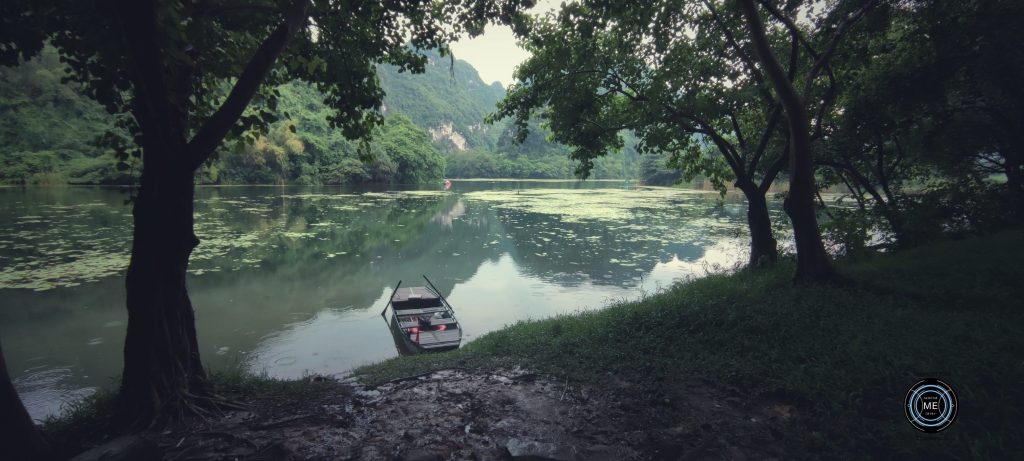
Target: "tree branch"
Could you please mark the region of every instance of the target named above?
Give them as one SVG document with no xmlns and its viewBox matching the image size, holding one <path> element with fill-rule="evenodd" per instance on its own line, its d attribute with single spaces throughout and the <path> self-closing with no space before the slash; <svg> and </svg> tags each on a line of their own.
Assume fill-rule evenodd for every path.
<svg viewBox="0 0 1024 461">
<path fill-rule="evenodd" d="M 785 26 L 795 41 L 802 45 L 813 59 L 817 60 L 820 56 L 803 35 L 800 30 L 792 19 L 776 7 L 770 2 L 763 0 L 758 1 L 768 12 Z"/>
<path fill-rule="evenodd" d="M 740 126 L 737 119 L 732 111 L 729 111 L 729 117 L 734 131 L 741 149 L 741 150 L 746 151 L 747 149 L 747 145 L 745 140 L 742 134 Z"/>
<path fill-rule="evenodd" d="M 836 29 L 824 52 L 816 60 L 808 74 L 803 93 L 804 99 L 808 98 L 815 79 L 822 69 L 828 67 L 828 63 L 837 48 L 839 43 L 846 32 L 851 25 L 865 15 L 875 4 L 879 0 L 867 0 L 860 8 L 841 22 Z"/>
<path fill-rule="evenodd" d="M 711 4 L 706 0 L 703 1 L 704 5 L 709 11 L 713 21 L 722 31 L 728 43 L 735 51 L 744 65 L 750 73 L 753 80 L 757 83 L 759 92 L 768 104 L 774 103 L 774 99 L 768 89 L 763 76 L 756 66 L 751 58 L 745 53 L 736 40 L 730 29 L 726 25 L 724 21 Z"/>
<path fill-rule="evenodd" d="M 231 14 L 249 12 L 255 12 L 275 14 L 281 13 L 283 11 L 273 5 L 265 4 L 225 3 L 223 4 L 198 11 L 198 15 L 214 17 L 225 16 Z"/>
<path fill-rule="evenodd" d="M 765 172 L 765 175 L 760 186 L 760 190 L 762 193 L 766 193 L 777 176 L 788 163 L 789 157 L 787 154 L 790 148 L 789 142 L 787 138 L 787 142 L 781 151 L 781 153 Z"/>
<path fill-rule="evenodd" d="M 237 121 L 256 93 L 278 57 L 285 49 L 290 41 L 306 22 L 309 0 L 295 0 L 285 14 L 284 20 L 261 44 L 252 57 L 221 107 L 207 120 L 188 144 L 189 165 L 194 169 L 199 167 L 214 151 Z"/>
<path fill-rule="evenodd" d="M 694 121 L 703 128 L 701 131 L 710 137 L 738 177 L 746 177 L 746 171 L 744 166 L 736 152 L 734 147 L 725 139 L 709 124 L 702 120 L 694 118 Z"/>
<path fill-rule="evenodd" d="M 762 133 L 761 139 L 760 139 L 753 158 L 750 163 L 750 170 L 755 171 L 758 163 L 766 151 L 772 135 L 775 130 L 775 126 L 781 118 L 782 112 L 782 108 L 781 104 L 777 103 L 774 106 L 765 129 Z"/>
</svg>

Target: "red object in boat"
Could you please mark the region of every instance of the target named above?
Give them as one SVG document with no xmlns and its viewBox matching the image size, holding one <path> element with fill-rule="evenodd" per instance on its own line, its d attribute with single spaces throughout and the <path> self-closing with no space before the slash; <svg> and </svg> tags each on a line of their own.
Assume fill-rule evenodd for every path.
<svg viewBox="0 0 1024 461">
<path fill-rule="evenodd" d="M 417 325 L 417 327 L 412 327 L 407 331 L 410 333 L 415 333 L 415 338 L 414 342 L 419 344 L 420 338 L 420 329 Z"/>
<path fill-rule="evenodd" d="M 443 325 L 438 325 L 435 330 L 442 331 L 446 330 L 447 326 L 448 325 L 441 324 Z"/>
</svg>

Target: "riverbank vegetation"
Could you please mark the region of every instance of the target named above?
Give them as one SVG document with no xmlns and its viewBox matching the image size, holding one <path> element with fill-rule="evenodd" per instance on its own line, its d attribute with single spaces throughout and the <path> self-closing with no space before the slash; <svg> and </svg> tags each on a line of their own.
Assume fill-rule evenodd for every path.
<svg viewBox="0 0 1024 461">
<path fill-rule="evenodd" d="M 110 2 L 99 7 L 70 1 L 16 2 L 3 10 L 0 63 L 18 68 L 5 71 L 0 134 L 11 147 L 0 164 L 2 181 L 15 183 L 134 182 L 132 254 L 126 282 L 129 314 L 121 386 L 114 402 L 124 428 L 165 422 L 188 412 L 202 414 L 218 404 L 199 353 L 185 273 L 195 245 L 194 182 L 324 183 L 427 182 L 448 176 L 692 178 L 699 173 L 721 189 L 732 182 L 747 198 L 751 270 L 690 283 L 651 298 L 599 312 L 526 323 L 492 334 L 453 354 L 395 361 L 360 372 L 371 379 L 439 366 L 522 364 L 588 381 L 608 372 L 673 380 L 693 373 L 763 394 L 788 394 L 814 421 L 790 439 L 806 453 L 858 452 L 865 457 L 930 454 L 989 458 L 1011 452 L 1016 384 L 1020 382 L 1018 328 L 1020 230 L 1024 213 L 1024 60 L 1022 54 L 1024 3 L 1008 0 L 977 2 L 850 0 L 827 2 L 720 1 L 632 3 L 580 0 L 543 15 L 529 17 L 527 0 L 479 0 L 434 8 L 432 3 L 402 2 L 354 8 L 348 3 L 281 0 L 249 8 L 223 2 Z M 930 370 L 951 377 L 977 412 L 948 434 L 951 445 L 922 445 L 903 437 L 891 412 L 913 374 Z M 517 81 L 505 94 L 450 58 L 446 43 L 482 32 L 491 22 L 510 26 L 532 56 L 516 70 Z M 784 204 L 796 251 L 783 257 L 764 199 L 769 189 L 779 180 L 788 182 Z M 828 208 L 820 193 L 825 186 L 844 187 L 853 209 Z M 16 457 L 41 454 L 13 431 L 0 431 Z M 458 102 L 436 97 L 457 67 L 470 76 L 463 85 L 450 83 Z M 1 376 L 0 406 L 22 408 L 8 378 Z M 32 437 L 32 422 L 19 410 L 10 425 Z M 984 238 L 926 246 L 933 241 L 979 236 Z M 846 256 L 836 272 L 831 258 Z"/>
<path fill-rule="evenodd" d="M 1024 346 L 1018 333 L 1024 326 L 1024 316 L 1014 304 L 1024 293 L 1017 279 L 1024 257 L 1024 229 L 964 240 L 942 242 L 902 252 L 843 259 L 836 265 L 842 277 L 838 283 L 810 288 L 791 284 L 791 262 L 783 260 L 775 269 L 716 274 L 602 309 L 553 318 L 524 321 L 483 336 L 451 353 L 398 358 L 356 369 L 354 375 L 369 386 L 453 367 L 485 372 L 520 367 L 550 375 L 560 381 L 600 386 L 625 382 L 666 395 L 683 395 L 692 383 L 708 383 L 742 396 L 739 405 L 782 407 L 797 422 L 780 438 L 789 458 L 1005 459 L 1020 450 L 1020 431 L 1011 424 L 1022 416 L 1019 408 L 1005 403 L 1022 398 L 1019 387 L 1006 385 L 1024 379 L 1016 352 Z M 938 437 L 924 438 L 904 418 L 902 406 L 906 390 L 924 374 L 940 373 L 957 391 L 963 411 L 953 426 Z M 79 446 L 117 432 L 110 420 L 114 393 L 102 392 L 44 424 L 45 434 L 59 446 Z M 210 374 L 219 391 L 243 401 L 278 399 L 284 407 L 324 388 L 317 379 L 281 381 L 247 373 L 238 367 Z"/>
<path fill-rule="evenodd" d="M 378 71 L 386 95 L 383 104 L 384 121 L 367 144 L 350 140 L 331 126 L 332 109 L 323 102 L 324 94 L 312 85 L 295 81 L 278 86 L 275 107 L 269 110 L 275 120 L 266 132 L 222 146 L 199 170 L 195 180 L 201 184 L 272 184 L 327 185 L 440 183 L 441 178 L 488 178 L 573 179 L 575 166 L 568 156 L 568 147 L 548 141 L 542 127 L 524 143 L 512 142 L 507 120 L 490 126 L 483 121 L 505 91 L 498 82 L 486 86 L 472 66 L 461 60 L 450 61 L 432 51 L 422 74 L 399 73 L 394 66 L 380 65 Z M 69 76 L 55 49 L 47 45 L 38 56 L 13 67 L 0 67 L 0 145 L 4 145 L 0 159 L 0 184 L 49 185 L 138 184 L 142 162 L 133 156 L 119 160 L 104 139 L 126 139 L 128 135 L 80 85 L 63 81 Z M 652 184 L 670 184 L 676 178 L 665 165 L 666 156 L 649 156 L 643 160 L 669 172 L 667 176 L 639 169 L 640 160 L 631 143 L 621 154 L 598 160 L 593 178 L 634 179 L 640 177 Z"/>
<path fill-rule="evenodd" d="M 1018 307 L 1024 291 L 1018 280 L 1024 258 L 1024 231 L 1014 230 L 975 239 L 943 242 L 891 255 L 864 256 L 839 262 L 840 281 L 816 287 L 793 286 L 789 261 L 771 270 L 711 275 L 638 300 L 619 303 L 605 309 L 546 319 L 523 321 L 477 339 L 454 353 L 398 358 L 354 371 L 369 384 L 450 367 L 484 368 L 525 367 L 576 381 L 599 383 L 613 376 L 626 380 L 653 381 L 668 389 L 696 379 L 740 388 L 750 406 L 772 399 L 782 400 L 810 417 L 798 433 L 786 434 L 790 456 L 807 458 L 1004 459 L 1020 448 L 1021 431 L 1011 425 L 1022 416 L 1021 409 L 1005 403 L 1024 398 L 1017 383 L 1024 379 L 1018 355 L 1024 344 L 1019 332 L 1024 326 L 1024 315 Z M 940 373 L 957 390 L 963 410 L 955 425 L 937 439 L 922 440 L 903 416 L 903 397 L 921 375 Z"/>
<path fill-rule="evenodd" d="M 551 130 L 553 139 L 572 147 L 579 173 L 586 175 L 596 160 L 625 145 L 624 128 L 633 130 L 636 149 L 643 154 L 670 153 L 669 164 L 688 178 L 700 173 L 720 188 L 731 182 L 747 198 L 751 266 L 776 260 L 777 242 L 764 198 L 779 176 L 788 180 L 786 206 L 798 254 L 797 277 L 804 279 L 828 278 L 831 272 L 821 239 L 814 201 L 820 187 L 843 186 L 858 212 L 835 211 L 828 217 L 833 235 L 883 235 L 887 245 L 910 247 L 945 233 L 996 228 L 1020 220 L 1024 193 L 1016 130 L 1024 104 L 1018 85 L 1005 77 L 1024 75 L 1016 50 L 1006 49 L 1020 34 L 1005 18 L 1024 16 L 1020 6 L 1010 1 L 948 8 L 937 2 L 846 2 L 813 13 L 803 22 L 796 20 L 797 4 L 755 6 L 751 1 L 683 5 L 671 0 L 626 6 L 587 0 L 535 19 L 522 43 L 532 54 L 516 71 L 516 79 L 491 120 L 512 117 L 518 139 L 526 139 L 538 118 Z M 693 30 L 693 37 L 678 38 L 678 30 Z"/>
</svg>

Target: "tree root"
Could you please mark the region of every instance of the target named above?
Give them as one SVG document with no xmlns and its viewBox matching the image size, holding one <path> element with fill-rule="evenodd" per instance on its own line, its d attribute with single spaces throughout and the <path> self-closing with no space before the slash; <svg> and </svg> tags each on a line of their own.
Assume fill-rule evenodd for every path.
<svg viewBox="0 0 1024 461">
<path fill-rule="evenodd" d="M 217 411 L 219 411 L 223 414 L 225 409 L 232 410 L 244 411 L 249 409 L 249 407 L 242 403 L 234 401 L 226 397 L 217 394 L 203 395 L 197 395 L 187 391 L 182 394 L 190 400 L 198 402 L 204 402 L 206 407 L 207 405 Z"/>
<path fill-rule="evenodd" d="M 201 432 L 197 432 L 196 435 L 200 435 L 217 436 L 230 439 L 244 442 L 253 448 L 254 450 L 259 451 L 260 447 L 256 443 L 249 439 L 240 435 L 229 432 L 221 431 L 205 431 Z"/>
<path fill-rule="evenodd" d="M 287 424 L 291 422 L 309 417 L 311 415 L 305 414 L 301 415 L 297 415 L 262 424 L 251 428 L 253 430 L 263 430 L 272 428 Z"/>
</svg>

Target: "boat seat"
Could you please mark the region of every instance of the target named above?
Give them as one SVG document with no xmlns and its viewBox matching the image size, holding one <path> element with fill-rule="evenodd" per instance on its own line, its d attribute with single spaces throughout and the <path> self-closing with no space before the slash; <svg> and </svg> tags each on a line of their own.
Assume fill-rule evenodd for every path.
<svg viewBox="0 0 1024 461">
<path fill-rule="evenodd" d="M 431 290 L 425 287 L 407 287 L 396 290 L 392 300 L 392 304 L 395 309 L 419 309 L 442 306 L 441 301 L 439 296 Z"/>
<path fill-rule="evenodd" d="M 456 320 L 452 318 L 443 318 L 441 319 L 432 319 L 431 324 L 432 326 L 457 324 Z M 419 325 L 419 321 L 400 321 L 400 328 L 407 328 L 414 327 Z"/>
</svg>

